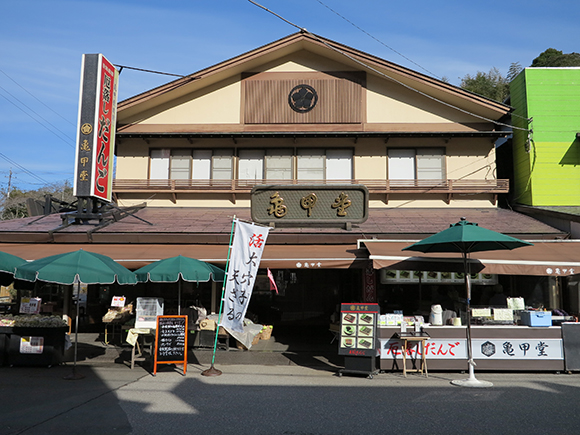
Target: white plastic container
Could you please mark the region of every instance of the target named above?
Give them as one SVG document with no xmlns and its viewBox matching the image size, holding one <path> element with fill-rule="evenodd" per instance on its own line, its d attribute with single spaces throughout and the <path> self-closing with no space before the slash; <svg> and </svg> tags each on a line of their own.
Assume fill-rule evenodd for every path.
<svg viewBox="0 0 580 435">
<path fill-rule="evenodd" d="M 441 305 L 432 305 L 431 308 L 430 321 L 431 325 L 439 326 L 443 325 L 442 317 L 442 313 L 443 311 Z"/>
<path fill-rule="evenodd" d="M 163 298 L 137 298 L 135 328 L 155 329 L 156 327 L 157 316 L 163 315 L 164 307 L 164 303 Z"/>
</svg>

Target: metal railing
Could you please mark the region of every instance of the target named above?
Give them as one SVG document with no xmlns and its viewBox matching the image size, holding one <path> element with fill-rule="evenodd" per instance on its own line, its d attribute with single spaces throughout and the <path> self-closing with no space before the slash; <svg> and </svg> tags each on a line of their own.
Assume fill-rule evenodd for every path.
<svg viewBox="0 0 580 435">
<path fill-rule="evenodd" d="M 509 189 L 509 179 L 456 179 L 434 180 L 393 180 L 361 179 L 337 180 L 267 180 L 263 179 L 243 180 L 238 179 L 230 180 L 203 180 L 181 179 L 114 179 L 113 184 L 113 193 L 136 193 L 140 192 L 149 193 L 219 193 L 242 194 L 249 193 L 255 185 L 311 185 L 362 184 L 366 186 L 370 194 L 445 194 L 449 195 L 458 194 L 492 194 L 507 193 Z"/>
</svg>

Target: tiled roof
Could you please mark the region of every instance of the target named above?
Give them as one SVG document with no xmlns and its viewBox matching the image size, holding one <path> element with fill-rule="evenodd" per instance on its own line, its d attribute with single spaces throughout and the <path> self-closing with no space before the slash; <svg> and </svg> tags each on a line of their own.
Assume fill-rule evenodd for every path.
<svg viewBox="0 0 580 435">
<path fill-rule="evenodd" d="M 95 225 L 73 225 L 53 233 L 52 238 L 49 233 L 62 225 L 59 213 L 39 219 L 35 217 L 0 222 L 0 242 L 15 243 L 75 243 L 91 241 L 95 243 L 228 243 L 233 216 L 250 221 L 250 208 L 159 208 L 149 207 L 140 210 L 134 215 L 148 222 L 128 216 L 95 231 L 90 236 L 86 233 L 95 229 Z M 489 208 L 438 209 L 418 208 L 385 208 L 381 209 L 370 209 L 368 221 L 358 225 L 353 224 L 351 231 L 339 227 L 317 226 L 302 228 L 277 228 L 270 233 L 270 242 L 281 244 L 333 244 L 352 243 L 361 238 L 399 239 L 420 239 L 440 231 L 464 217 L 468 220 L 486 228 L 516 237 L 530 240 L 564 238 L 568 235 L 531 217 L 510 210 Z"/>
</svg>

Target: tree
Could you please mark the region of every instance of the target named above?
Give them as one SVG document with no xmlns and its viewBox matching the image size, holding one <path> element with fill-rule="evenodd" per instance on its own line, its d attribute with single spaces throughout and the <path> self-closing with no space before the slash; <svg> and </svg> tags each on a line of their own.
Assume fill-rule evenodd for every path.
<svg viewBox="0 0 580 435">
<path fill-rule="evenodd" d="M 565 54 L 561 51 L 557 50 L 553 48 L 548 48 L 532 61 L 531 67 L 569 67 L 580 66 L 580 54 L 574 52 Z"/>
<path fill-rule="evenodd" d="M 32 199 L 44 204 L 45 195 L 51 195 L 58 200 L 72 203 L 75 199 L 72 193 L 72 187 L 68 181 L 45 186 L 37 190 L 25 191 L 16 188 L 12 188 L 9 195 L 6 190 L 0 191 L 0 220 L 6 220 L 27 217 L 29 216 L 27 205 L 27 200 Z"/>
<path fill-rule="evenodd" d="M 509 82 L 507 78 L 502 75 L 496 67 L 492 67 L 488 73 L 478 71 L 474 77 L 467 73 L 461 80 L 460 87 L 466 90 L 502 103 L 509 94 Z"/>
<path fill-rule="evenodd" d="M 514 79 L 516 78 L 516 77 L 523 69 L 519 62 L 516 62 L 511 64 L 506 77 L 507 81 L 510 82 Z"/>
</svg>

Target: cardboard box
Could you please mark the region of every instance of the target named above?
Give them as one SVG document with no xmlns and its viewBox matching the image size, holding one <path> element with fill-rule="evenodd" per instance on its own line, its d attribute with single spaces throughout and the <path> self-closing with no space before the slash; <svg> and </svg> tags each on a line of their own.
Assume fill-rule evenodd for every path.
<svg viewBox="0 0 580 435">
<path fill-rule="evenodd" d="M 552 311 L 532 311 L 526 310 L 520 312 L 521 324 L 524 325 L 534 327 L 547 327 L 552 326 Z"/>
</svg>

